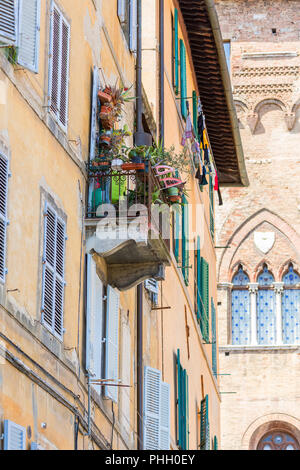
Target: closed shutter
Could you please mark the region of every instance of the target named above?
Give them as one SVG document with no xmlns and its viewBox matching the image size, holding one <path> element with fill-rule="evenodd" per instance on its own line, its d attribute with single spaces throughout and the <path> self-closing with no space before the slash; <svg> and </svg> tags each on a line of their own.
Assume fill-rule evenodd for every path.
<svg viewBox="0 0 300 470">
<path fill-rule="evenodd" d="M 159 284 L 157 280 L 153 278 L 152 278 L 145 280 L 145 287 L 148 291 L 150 294 L 151 299 L 154 304 L 157 305 L 158 303 Z"/>
<path fill-rule="evenodd" d="M 118 0 L 118 16 L 121 23 L 124 23 L 126 18 L 126 6 L 127 0 Z"/>
<path fill-rule="evenodd" d="M 144 441 L 143 448 L 145 450 L 156 450 L 160 449 L 161 440 L 160 423 L 161 388 L 161 371 L 148 367 L 144 367 L 144 428 L 143 437 Z"/>
<path fill-rule="evenodd" d="M 8 159 L 4 155 L 0 154 L 0 281 L 5 282 L 6 266 L 6 250 L 7 226 L 8 222 L 7 213 L 8 186 L 9 166 Z"/>
<path fill-rule="evenodd" d="M 193 103 L 193 126 L 196 137 L 198 138 L 198 103 L 196 91 L 193 91 L 192 95 Z"/>
<path fill-rule="evenodd" d="M 213 181 L 211 175 L 209 177 L 209 193 L 210 199 L 209 197 L 210 205 L 210 230 L 213 241 L 214 239 L 214 234 L 215 230 L 214 223 L 214 186 Z"/>
<path fill-rule="evenodd" d="M 92 379 L 102 379 L 102 370 L 101 366 L 102 362 L 102 351 L 103 331 L 102 327 L 103 323 L 103 285 L 96 272 L 96 264 L 92 257 L 89 253 L 87 256 L 87 294 L 86 317 L 86 368 Z M 100 392 L 100 387 L 97 385 L 93 386 L 99 394 Z"/>
<path fill-rule="evenodd" d="M 64 287 L 65 283 L 64 278 L 65 246 L 65 223 L 57 215 L 50 205 L 46 204 L 44 216 L 44 244 L 43 267 L 42 311 L 42 321 L 47 328 L 56 336 L 62 340 L 63 335 L 63 319 Z"/>
<path fill-rule="evenodd" d="M 189 445 L 188 442 L 188 377 L 185 369 L 182 368 L 180 361 L 180 351 L 178 348 L 177 353 L 177 406 L 178 440 L 178 445 L 181 450 L 187 450 Z"/>
<path fill-rule="evenodd" d="M 189 208 L 187 200 L 184 195 L 182 198 L 182 255 L 182 271 L 186 286 L 187 284 L 188 286 L 189 278 L 189 241 Z"/>
<path fill-rule="evenodd" d="M 9 420 L 4 420 L 4 450 L 26 450 L 26 429 L 23 427 Z"/>
<path fill-rule="evenodd" d="M 42 446 L 35 442 L 32 442 L 31 445 L 31 449 L 29 450 L 45 450 Z"/>
<path fill-rule="evenodd" d="M 218 450 L 218 441 L 217 436 L 214 436 L 214 450 Z"/>
<path fill-rule="evenodd" d="M 17 45 L 18 31 L 18 0 L 0 0 L 0 41 L 12 45 Z"/>
<path fill-rule="evenodd" d="M 208 395 L 206 395 L 205 399 L 201 401 L 201 419 L 200 440 L 200 449 L 203 450 L 209 450 L 210 446 L 209 427 L 209 412 L 208 399 Z"/>
<path fill-rule="evenodd" d="M 175 83 L 175 90 L 176 96 L 179 92 L 179 53 L 178 42 L 179 44 L 178 37 L 178 11 L 175 7 L 174 14 L 174 59 L 175 65 L 174 63 L 175 69 L 174 73 Z"/>
<path fill-rule="evenodd" d="M 161 382 L 160 401 L 160 450 L 169 450 L 170 448 L 170 385 L 164 382 Z"/>
<path fill-rule="evenodd" d="M 106 378 L 114 382 L 111 383 L 118 385 L 118 378 L 119 380 L 118 370 L 119 337 L 119 293 L 110 286 L 107 287 L 107 306 L 106 329 Z M 105 395 L 116 403 L 118 400 L 118 386 L 105 386 Z"/>
<path fill-rule="evenodd" d="M 200 323 L 202 335 L 203 335 L 203 339 L 207 342 L 209 341 L 209 266 L 205 259 L 201 257 L 201 300 L 202 298 L 201 307 L 201 323 Z"/>
<path fill-rule="evenodd" d="M 196 287 L 196 293 L 197 315 L 197 319 L 200 324 L 201 308 L 201 259 L 200 242 L 200 238 L 198 235 L 197 240 L 197 260 Z"/>
<path fill-rule="evenodd" d="M 137 0 L 130 0 L 130 5 L 129 26 L 129 47 L 131 52 L 136 52 L 137 48 Z"/>
<path fill-rule="evenodd" d="M 181 79 L 180 84 L 181 106 L 181 113 L 184 118 L 188 117 L 187 116 L 187 107 L 186 103 L 187 95 L 187 85 L 186 64 L 186 51 L 184 43 L 182 39 L 180 41 L 180 73 Z"/>
<path fill-rule="evenodd" d="M 217 347 L 216 328 L 216 312 L 214 304 L 213 299 L 211 299 L 211 307 L 212 327 L 212 367 L 213 373 L 216 377 L 217 373 Z"/>
<path fill-rule="evenodd" d="M 100 80 L 98 68 L 95 66 L 93 70 L 93 74 L 92 95 L 91 111 L 90 134 L 90 160 L 93 160 L 95 157 L 96 140 L 97 126 L 97 110 L 98 92 L 100 85 Z"/>
<path fill-rule="evenodd" d="M 70 29 L 69 25 L 53 1 L 51 12 L 51 21 L 50 52 L 49 75 L 49 92 L 50 108 L 64 129 L 66 130 L 67 126 L 68 102 L 69 63 L 69 55 Z"/>
<path fill-rule="evenodd" d="M 38 64 L 40 32 L 40 0 L 20 0 L 19 15 L 19 33 L 18 56 L 18 63 L 23 66 L 34 72 L 38 73 Z"/>
</svg>

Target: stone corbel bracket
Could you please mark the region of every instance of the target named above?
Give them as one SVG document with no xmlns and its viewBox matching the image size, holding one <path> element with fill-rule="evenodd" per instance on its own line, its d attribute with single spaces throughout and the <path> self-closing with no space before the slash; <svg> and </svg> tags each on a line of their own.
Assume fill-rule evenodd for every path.
<svg viewBox="0 0 300 470">
<path fill-rule="evenodd" d="M 284 118 L 285 118 L 286 126 L 287 124 L 287 128 L 290 132 L 292 130 L 295 124 L 296 117 L 296 113 L 294 112 L 286 112 Z"/>
<path fill-rule="evenodd" d="M 249 126 L 251 133 L 254 134 L 256 127 L 258 123 L 259 117 L 258 113 L 247 114 L 247 123 Z"/>
</svg>

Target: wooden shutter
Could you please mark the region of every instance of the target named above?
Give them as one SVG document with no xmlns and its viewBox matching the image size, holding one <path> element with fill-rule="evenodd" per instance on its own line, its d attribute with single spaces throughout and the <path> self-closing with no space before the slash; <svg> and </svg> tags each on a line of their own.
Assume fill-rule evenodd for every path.
<svg viewBox="0 0 300 470">
<path fill-rule="evenodd" d="M 185 369 L 182 368 L 180 361 L 180 351 L 178 348 L 177 353 L 177 414 L 178 436 L 178 445 L 181 450 L 185 450 L 188 449 L 188 377 Z"/>
<path fill-rule="evenodd" d="M 64 129 L 65 131 L 67 127 L 68 103 L 69 69 L 69 53 L 70 31 L 70 27 L 60 11 L 53 1 L 51 12 L 50 58 L 49 69 L 49 90 L 50 108 Z"/>
<path fill-rule="evenodd" d="M 168 383 L 161 382 L 160 399 L 160 450 L 170 450 L 170 387 Z"/>
<path fill-rule="evenodd" d="M 184 43 L 182 39 L 180 41 L 180 75 L 181 79 L 180 84 L 181 106 L 181 113 L 184 118 L 188 117 L 187 116 L 187 108 L 186 104 L 187 94 L 187 86 L 186 65 L 186 51 Z"/>
<path fill-rule="evenodd" d="M 118 0 L 118 16 L 121 23 L 124 23 L 126 19 L 126 6 L 127 0 Z"/>
<path fill-rule="evenodd" d="M 51 332 L 61 340 L 63 336 L 63 315 L 64 293 L 64 287 L 65 283 L 64 278 L 65 244 L 65 223 L 59 218 L 54 210 L 50 205 L 46 203 L 44 217 L 44 244 L 43 267 L 42 307 L 42 321 Z"/>
<path fill-rule="evenodd" d="M 149 291 L 155 294 L 158 294 L 159 290 L 158 281 L 153 278 L 151 278 L 146 280 L 145 281 L 145 288 Z"/>
<path fill-rule="evenodd" d="M 200 242 L 200 238 L 198 235 L 197 240 L 197 262 L 196 283 L 196 290 L 197 294 L 196 294 L 197 314 L 197 319 L 200 324 L 201 308 L 201 259 Z"/>
<path fill-rule="evenodd" d="M 214 450 L 218 450 L 218 441 L 217 436 L 214 436 Z"/>
<path fill-rule="evenodd" d="M 184 195 L 182 198 L 182 255 L 182 271 L 183 275 L 186 285 L 188 285 L 189 279 L 189 237 L 189 208 L 187 200 Z"/>
<path fill-rule="evenodd" d="M 0 41 L 11 45 L 17 45 L 18 33 L 18 0 L 0 0 Z"/>
<path fill-rule="evenodd" d="M 209 439 L 210 441 L 209 432 L 209 412 L 208 399 L 208 395 L 206 395 L 204 400 L 201 401 L 201 415 L 200 436 L 200 449 L 203 450 L 209 450 L 210 446 L 210 444 Z"/>
<path fill-rule="evenodd" d="M 175 71 L 174 69 L 175 89 L 175 93 L 178 94 L 179 90 L 179 58 L 178 37 L 178 11 L 175 7 L 174 14 L 174 62 Z"/>
<path fill-rule="evenodd" d="M 137 48 L 137 0 L 130 0 L 129 24 L 129 47 L 131 52 L 136 52 Z"/>
<path fill-rule="evenodd" d="M 40 0 L 20 0 L 19 17 L 19 32 L 18 55 L 18 63 L 24 67 L 37 73 L 38 69 L 40 30 Z"/>
<path fill-rule="evenodd" d="M 92 101 L 91 106 L 90 132 L 90 160 L 93 160 L 95 157 L 96 140 L 97 126 L 97 108 L 98 96 L 98 92 L 100 85 L 100 80 L 98 68 L 95 66 L 93 70 L 92 96 L 91 101 Z"/>
<path fill-rule="evenodd" d="M 33 442 L 32 441 L 30 450 L 41 451 L 41 450 L 45 450 L 42 446 L 35 442 Z"/>
<path fill-rule="evenodd" d="M 103 285 L 96 272 L 96 264 L 92 257 L 89 253 L 87 256 L 87 293 L 86 316 L 86 368 L 92 379 L 102 379 L 102 350 L 103 332 L 102 328 L 103 322 Z M 101 390 L 99 385 L 94 385 L 94 387 L 99 394 Z"/>
<path fill-rule="evenodd" d="M 216 377 L 217 371 L 217 347 L 216 328 L 216 312 L 213 300 L 211 297 L 211 307 L 212 327 L 212 367 L 213 373 Z"/>
<path fill-rule="evenodd" d="M 210 208 L 209 206 L 210 212 L 210 230 L 213 241 L 214 239 L 214 233 L 215 229 L 214 224 L 214 185 L 211 174 L 209 177 L 209 198 Z"/>
<path fill-rule="evenodd" d="M 160 449 L 161 440 L 160 419 L 161 393 L 161 371 L 149 367 L 144 367 L 144 415 L 143 419 L 144 427 L 143 437 L 144 441 L 143 448 L 145 450 L 156 450 Z"/>
<path fill-rule="evenodd" d="M 9 165 L 8 159 L 4 155 L 0 154 L 0 281 L 5 282 L 6 266 L 6 250 L 7 228 L 8 222 L 7 211 L 8 189 Z"/>
<path fill-rule="evenodd" d="M 198 139 L 198 101 L 196 91 L 193 91 L 192 95 L 193 103 L 193 125 L 195 134 Z"/>
<path fill-rule="evenodd" d="M 209 340 L 209 266 L 205 259 L 201 257 L 201 300 L 202 298 L 201 307 L 201 321 L 200 325 L 203 337 L 203 338 L 207 343 Z"/>
<path fill-rule="evenodd" d="M 107 287 L 107 305 L 106 328 L 106 379 L 112 380 L 114 384 L 118 385 L 119 374 L 118 373 L 118 364 L 119 342 L 119 293 L 110 286 Z M 116 403 L 118 400 L 118 386 L 105 386 L 105 395 Z"/>
<path fill-rule="evenodd" d="M 4 420 L 4 450 L 26 450 L 26 431 L 25 427 L 23 427 L 9 420 Z"/>
</svg>

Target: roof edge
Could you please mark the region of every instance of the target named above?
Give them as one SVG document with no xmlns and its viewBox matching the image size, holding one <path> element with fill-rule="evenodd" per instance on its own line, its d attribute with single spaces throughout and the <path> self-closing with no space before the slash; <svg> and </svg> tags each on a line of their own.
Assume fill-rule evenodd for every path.
<svg viewBox="0 0 300 470">
<path fill-rule="evenodd" d="M 238 165 L 240 174 L 241 184 L 225 184 L 221 186 L 242 186 L 246 187 L 249 186 L 249 181 L 246 168 L 243 149 L 234 102 L 232 92 L 232 87 L 225 55 L 222 36 L 217 14 L 214 3 L 214 0 L 204 0 L 207 10 L 208 15 L 210 20 L 218 55 L 222 80 L 223 82 L 227 105 L 228 109 L 233 133 L 233 137 L 238 161 Z"/>
</svg>

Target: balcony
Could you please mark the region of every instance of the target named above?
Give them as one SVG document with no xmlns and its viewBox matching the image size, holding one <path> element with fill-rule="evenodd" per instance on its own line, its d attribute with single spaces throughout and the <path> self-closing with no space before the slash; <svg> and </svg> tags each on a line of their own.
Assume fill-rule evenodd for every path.
<svg viewBox="0 0 300 470">
<path fill-rule="evenodd" d="M 148 162 L 137 164 L 125 163 L 117 167 L 101 161 L 101 166 L 94 166 L 98 164 L 92 161 L 88 168 L 89 192 L 88 208 L 85 221 L 86 233 L 86 249 L 88 253 L 95 252 L 107 280 L 110 285 L 121 290 L 126 290 L 138 284 L 147 278 L 164 279 L 164 269 L 166 265 L 170 265 L 170 233 L 170 202 L 158 176 L 155 171 Z"/>
</svg>

